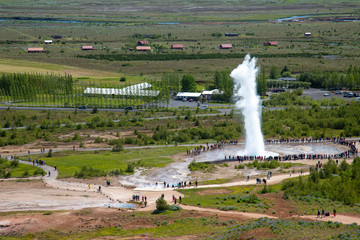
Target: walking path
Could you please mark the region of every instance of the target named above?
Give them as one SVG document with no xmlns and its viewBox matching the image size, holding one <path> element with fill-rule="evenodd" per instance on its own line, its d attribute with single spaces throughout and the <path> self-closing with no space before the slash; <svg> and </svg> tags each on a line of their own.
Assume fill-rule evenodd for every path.
<svg viewBox="0 0 360 240">
<path fill-rule="evenodd" d="M 43 179 L 46 185 L 52 188 L 72 191 L 85 192 L 95 192 L 104 196 L 114 203 L 120 202 L 126 202 L 132 199 L 132 195 L 148 196 L 147 197 L 148 206 L 134 209 L 137 211 L 147 211 L 154 210 L 156 206 L 155 201 L 163 194 L 169 203 L 173 195 L 185 197 L 173 188 L 142 188 L 128 189 L 124 187 L 107 186 L 101 186 L 101 191 L 99 191 L 99 185 L 94 185 L 89 188 L 89 184 L 72 182 L 57 179 L 58 173 L 54 168 L 46 165 L 39 165 L 42 169 L 48 173 Z M 193 206 L 181 205 L 184 210 L 192 210 L 205 212 L 227 214 L 232 215 L 240 215 L 249 218 L 260 218 L 262 217 L 275 218 L 275 216 L 265 214 L 241 212 L 237 211 L 224 211 L 217 209 L 204 208 Z M 327 217 L 320 219 L 312 215 L 305 216 L 294 216 L 313 220 L 341 222 L 347 224 L 355 223 L 360 224 L 360 218 L 342 215 L 338 215 L 335 217 Z M 255 184 L 255 179 L 251 179 L 250 181 L 243 180 L 220 184 L 202 185 L 198 185 L 197 188 L 205 188 L 226 187 L 244 185 L 250 185 Z M 298 177 L 300 174 L 281 174 L 272 176 L 267 182 L 269 185 L 278 183 L 285 179 Z M 33 165 L 32 162 L 20 161 L 22 163 Z M 302 174 L 304 175 L 310 174 L 307 172 Z M 193 185 L 191 188 L 195 188 Z"/>
</svg>

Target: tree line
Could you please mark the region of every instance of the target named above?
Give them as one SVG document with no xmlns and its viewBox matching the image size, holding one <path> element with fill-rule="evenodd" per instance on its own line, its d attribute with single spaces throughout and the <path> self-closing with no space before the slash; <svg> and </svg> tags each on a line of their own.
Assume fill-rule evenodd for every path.
<svg viewBox="0 0 360 240">
<path fill-rule="evenodd" d="M 310 171 L 310 175 L 304 179 L 300 177 L 295 180 L 289 180 L 283 184 L 282 188 L 285 192 L 284 195 L 293 195 L 312 196 L 325 198 L 341 202 L 348 205 L 353 205 L 359 202 L 360 198 L 360 157 L 355 157 L 352 163 L 348 164 L 344 159 L 339 165 L 333 160 L 328 160 L 328 162 L 323 165 L 321 169 L 311 168 Z"/>
<path fill-rule="evenodd" d="M 303 73 L 299 75 L 298 80 L 304 82 L 310 82 L 312 87 L 317 88 L 334 89 L 338 89 L 347 88 L 351 90 L 360 88 L 360 69 L 354 66 L 350 66 L 345 73 L 337 72 L 330 72 L 318 71 L 318 70 L 310 72 Z"/>
<path fill-rule="evenodd" d="M 180 60 L 203 59 L 216 59 L 239 58 L 244 58 L 246 54 L 240 53 L 159 53 L 140 53 L 136 54 L 97 54 L 77 55 L 78 58 L 83 58 L 99 60 L 118 61 L 159 61 Z M 288 53 L 284 54 L 255 54 L 251 56 L 261 58 L 277 58 L 300 57 L 304 57 L 308 58 L 314 56 L 314 54 L 306 53 Z"/>
<path fill-rule="evenodd" d="M 2 73 L 0 77 L 0 95 L 4 96 L 8 96 L 14 101 L 23 99 L 28 100 L 36 99 L 37 96 L 43 94 L 60 95 L 69 94 L 73 93 L 73 87 L 74 83 L 71 75 L 67 74 L 63 75 L 56 74 L 22 73 Z"/>
</svg>

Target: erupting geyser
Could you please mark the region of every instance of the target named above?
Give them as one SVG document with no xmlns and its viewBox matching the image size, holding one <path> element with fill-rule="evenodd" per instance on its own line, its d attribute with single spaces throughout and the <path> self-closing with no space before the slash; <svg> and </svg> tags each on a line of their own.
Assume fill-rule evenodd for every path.
<svg viewBox="0 0 360 240">
<path fill-rule="evenodd" d="M 256 80 L 258 69 L 256 66 L 256 58 L 252 58 L 247 54 L 242 64 L 232 71 L 230 75 L 234 80 L 235 88 L 235 93 L 234 93 L 236 101 L 235 108 L 241 110 L 244 117 L 244 121 L 246 136 L 245 151 L 238 155 L 257 156 L 266 156 L 263 135 L 261 129 L 261 115 L 260 98 L 257 93 Z"/>
</svg>

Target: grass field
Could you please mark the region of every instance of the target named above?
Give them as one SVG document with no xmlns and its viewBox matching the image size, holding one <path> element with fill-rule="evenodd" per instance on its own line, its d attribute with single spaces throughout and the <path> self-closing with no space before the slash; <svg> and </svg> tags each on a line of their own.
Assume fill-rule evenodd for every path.
<svg viewBox="0 0 360 240">
<path fill-rule="evenodd" d="M 259 213 L 267 212 L 271 207 L 270 203 L 265 199 L 261 199 L 257 197 L 250 199 L 254 194 L 261 190 L 262 186 L 249 185 L 251 186 L 241 186 L 224 188 L 200 189 L 191 189 L 181 190 L 179 191 L 185 195 L 182 202 L 184 204 L 204 207 L 207 208 L 213 208 L 243 211 L 244 212 L 261 212 Z M 281 186 L 271 186 L 273 191 L 277 190 Z"/>
<path fill-rule="evenodd" d="M 73 177 L 76 171 L 80 171 L 83 166 L 91 167 L 108 172 L 112 170 L 121 169 L 125 171 L 128 163 L 141 161 L 141 166 L 146 168 L 157 167 L 163 167 L 172 162 L 173 162 L 172 156 L 178 153 L 186 151 L 186 147 L 178 147 L 156 148 L 125 150 L 119 153 L 107 152 L 95 152 L 91 153 L 87 152 L 73 152 L 71 151 L 58 153 L 54 153 L 54 157 L 50 158 L 40 158 L 46 161 L 46 164 L 53 166 L 57 165 L 59 173 L 59 178 Z"/>
<path fill-rule="evenodd" d="M 42 169 L 35 166 L 20 163 L 8 161 L 1 159 L 0 160 L 0 176 L 3 178 L 20 178 L 24 177 L 41 176 L 43 172 L 44 173 L 45 173 Z"/>
</svg>

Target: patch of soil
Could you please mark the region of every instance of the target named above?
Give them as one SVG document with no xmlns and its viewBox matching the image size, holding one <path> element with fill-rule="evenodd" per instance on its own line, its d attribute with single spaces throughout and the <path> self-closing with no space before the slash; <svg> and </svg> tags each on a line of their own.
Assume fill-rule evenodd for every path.
<svg viewBox="0 0 360 240">
<path fill-rule="evenodd" d="M 272 212 L 275 212 L 274 216 L 282 218 L 291 218 L 295 216 L 293 215 L 298 215 L 296 208 L 292 205 L 291 201 L 287 200 L 283 198 L 283 194 L 284 193 L 281 192 L 277 193 L 269 193 L 261 195 L 257 195 L 262 198 L 266 198 L 272 206 L 268 211 L 268 214 L 272 214 Z"/>
</svg>

